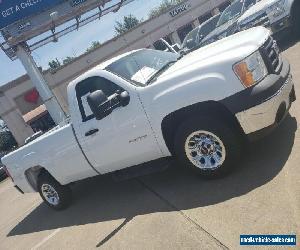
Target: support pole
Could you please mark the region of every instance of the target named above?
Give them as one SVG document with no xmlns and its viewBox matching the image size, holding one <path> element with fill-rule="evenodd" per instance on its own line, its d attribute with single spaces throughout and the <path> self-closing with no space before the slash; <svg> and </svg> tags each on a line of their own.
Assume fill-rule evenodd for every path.
<svg viewBox="0 0 300 250">
<path fill-rule="evenodd" d="M 50 89 L 47 83 L 42 74 L 38 68 L 33 58 L 29 52 L 27 52 L 23 45 L 18 45 L 16 55 L 23 65 L 33 84 L 36 88 L 40 95 L 49 113 L 56 124 L 58 124 L 66 118 L 66 116 L 63 110 L 58 102 L 56 98 Z"/>
</svg>

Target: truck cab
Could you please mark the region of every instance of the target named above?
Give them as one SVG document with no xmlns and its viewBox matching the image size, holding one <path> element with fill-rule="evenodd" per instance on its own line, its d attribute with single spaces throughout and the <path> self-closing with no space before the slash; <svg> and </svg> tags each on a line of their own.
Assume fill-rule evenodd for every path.
<svg viewBox="0 0 300 250">
<path fill-rule="evenodd" d="M 103 64 L 79 78 L 68 86 L 68 93 L 70 102 L 70 112 L 73 126 L 77 139 L 90 163 L 101 174 L 115 171 L 121 168 L 125 168 L 162 157 L 163 155 L 158 145 L 140 100 L 137 90 L 137 81 L 129 82 L 117 75 L 105 70 L 105 65 Z M 95 116 L 87 100 L 88 96 L 95 91 L 101 90 L 103 94 L 103 100 L 109 98 L 109 110 L 100 118 Z M 125 105 L 120 105 L 119 97 L 121 93 L 126 93 L 130 99 Z M 173 54 L 166 52 L 156 51 L 159 53 Z M 118 62 L 118 57 L 114 59 Z M 142 76 L 136 76 L 137 79 Z"/>
</svg>

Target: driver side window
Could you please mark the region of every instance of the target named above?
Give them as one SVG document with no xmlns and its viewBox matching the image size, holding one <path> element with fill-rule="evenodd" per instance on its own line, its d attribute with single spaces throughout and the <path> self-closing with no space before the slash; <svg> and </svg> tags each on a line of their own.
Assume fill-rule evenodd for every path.
<svg viewBox="0 0 300 250">
<path fill-rule="evenodd" d="M 77 100 L 79 108 L 82 118 L 82 122 L 85 122 L 90 120 L 94 118 L 94 115 L 91 110 L 88 104 L 87 100 L 87 96 L 91 93 L 97 90 L 102 90 L 104 94 L 108 97 L 114 94 L 118 91 L 122 91 L 123 90 L 119 86 L 112 82 L 104 78 L 96 76 L 85 79 L 76 85 L 76 92 Z"/>
</svg>

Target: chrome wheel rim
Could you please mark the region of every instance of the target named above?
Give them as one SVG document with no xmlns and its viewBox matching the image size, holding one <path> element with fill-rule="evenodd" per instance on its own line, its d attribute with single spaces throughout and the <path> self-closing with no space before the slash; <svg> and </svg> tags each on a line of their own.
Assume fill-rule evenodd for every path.
<svg viewBox="0 0 300 250">
<path fill-rule="evenodd" d="M 59 196 L 55 189 L 50 185 L 48 184 L 43 184 L 41 188 L 42 194 L 48 203 L 55 206 L 59 204 Z"/>
<path fill-rule="evenodd" d="M 194 132 L 187 137 L 185 144 L 185 151 L 186 155 L 192 164 L 202 170 L 214 170 L 220 167 L 224 163 L 226 156 L 226 152 L 225 147 L 223 143 L 219 137 L 212 133 L 204 130 L 201 130 Z"/>
</svg>

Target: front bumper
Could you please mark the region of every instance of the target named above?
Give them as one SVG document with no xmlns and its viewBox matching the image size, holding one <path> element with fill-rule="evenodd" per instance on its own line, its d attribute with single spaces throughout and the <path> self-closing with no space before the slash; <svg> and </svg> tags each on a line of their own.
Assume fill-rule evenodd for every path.
<svg viewBox="0 0 300 250">
<path fill-rule="evenodd" d="M 273 129 L 277 127 L 287 114 L 292 102 L 296 100 L 294 86 L 290 71 L 290 65 L 286 59 L 282 58 L 282 63 L 280 72 L 270 74 L 263 80 L 259 83 L 251 87 L 239 92 L 220 101 L 232 114 L 234 114 L 244 133 L 250 141 L 252 140 L 268 133 Z"/>
<path fill-rule="evenodd" d="M 260 104 L 248 109 L 238 113 L 235 115 L 241 126 L 246 135 L 249 135 L 255 132 L 261 131 L 267 128 L 273 129 L 283 120 L 288 112 L 292 102 L 296 100 L 293 81 L 291 75 L 289 76 L 281 88 L 272 96 Z"/>
<path fill-rule="evenodd" d="M 270 26 L 268 28 L 272 31 L 273 35 L 284 32 L 282 31 L 288 31 L 290 26 L 291 26 L 291 20 L 290 16 L 286 16 L 275 22 L 270 24 Z"/>
<path fill-rule="evenodd" d="M 272 33 L 275 34 L 283 30 L 288 29 L 291 25 L 290 16 L 287 16 L 279 20 L 274 23 L 272 23 L 270 28 L 271 28 Z"/>
</svg>

